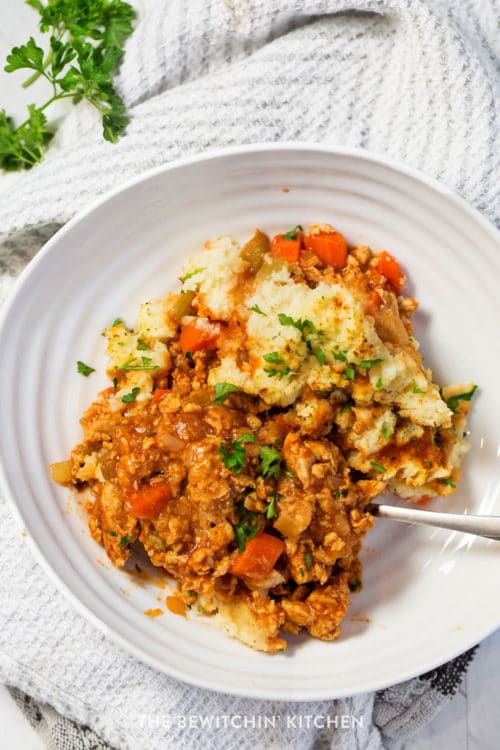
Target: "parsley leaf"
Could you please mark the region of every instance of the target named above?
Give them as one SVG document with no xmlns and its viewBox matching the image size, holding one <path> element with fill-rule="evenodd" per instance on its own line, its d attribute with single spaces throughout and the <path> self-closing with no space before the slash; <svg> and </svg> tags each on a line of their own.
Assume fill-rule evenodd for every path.
<svg viewBox="0 0 500 750">
<path fill-rule="evenodd" d="M 383 437 L 387 440 L 391 437 L 393 433 L 393 429 L 391 428 L 382 428 L 381 433 Z"/>
<path fill-rule="evenodd" d="M 303 231 L 303 229 L 301 225 L 297 225 L 292 229 L 290 230 L 286 233 L 282 235 L 283 239 L 294 240 L 298 239 L 297 238 L 297 232 L 299 231 Z"/>
<path fill-rule="evenodd" d="M 470 391 L 466 393 L 458 394 L 447 399 L 447 405 L 449 409 L 455 412 L 458 407 L 459 401 L 470 401 L 472 397 L 477 389 L 477 385 L 474 385 Z"/>
<path fill-rule="evenodd" d="M 120 370 L 129 371 L 149 371 L 156 370 L 160 369 L 158 365 L 151 365 L 152 359 L 141 355 L 140 361 L 136 356 L 130 359 L 121 365 L 119 365 L 116 369 Z"/>
<path fill-rule="evenodd" d="M 234 441 L 227 441 L 226 444 L 222 443 L 219 446 L 219 453 L 221 456 L 222 463 L 236 475 L 240 473 L 245 463 L 246 453 L 244 446 L 245 443 L 255 443 L 256 439 L 254 435 L 250 433 L 245 433 L 236 440 Z"/>
<path fill-rule="evenodd" d="M 306 319 L 299 319 L 295 320 L 290 316 L 283 313 L 279 313 L 278 316 L 279 322 L 284 326 L 290 326 L 294 327 L 301 332 L 302 336 L 305 337 L 308 333 L 310 334 L 314 333 L 315 329 L 313 324 L 310 320 Z"/>
<path fill-rule="evenodd" d="M 376 388 L 378 389 L 382 387 L 383 386 L 383 382 L 381 378 L 379 377 L 375 385 Z"/>
<path fill-rule="evenodd" d="M 137 396 L 140 392 L 140 388 L 138 387 L 133 387 L 131 392 L 122 396 L 121 401 L 124 403 L 129 403 L 135 401 Z"/>
<path fill-rule="evenodd" d="M 113 327 L 119 325 L 123 325 L 123 321 L 121 318 L 117 318 L 113 321 L 112 326 Z"/>
<path fill-rule="evenodd" d="M 370 463 L 372 467 L 376 470 L 376 472 L 381 474 L 386 472 L 386 468 L 382 466 L 376 462 L 372 460 L 371 459 Z"/>
<path fill-rule="evenodd" d="M 361 582 L 360 580 L 356 580 L 350 583 L 349 584 L 349 588 L 351 592 L 354 592 L 358 590 L 361 586 Z"/>
<path fill-rule="evenodd" d="M 257 305 L 259 304 L 256 304 L 252 306 L 247 308 L 248 309 L 255 312 L 259 314 L 267 317 L 267 314 L 261 310 L 261 308 Z"/>
<path fill-rule="evenodd" d="M 442 479 L 441 478 L 441 482 L 446 485 L 453 487 L 451 488 L 456 488 L 456 485 L 450 477 Z"/>
<path fill-rule="evenodd" d="M 88 365 L 81 361 L 77 361 L 77 372 L 87 377 L 93 372 L 95 372 L 95 368 L 92 367 Z"/>
<path fill-rule="evenodd" d="M 382 358 L 377 358 L 375 359 L 369 360 L 365 360 L 357 364 L 356 366 L 363 369 L 368 369 L 384 361 Z"/>
<path fill-rule="evenodd" d="M 179 280 L 183 283 L 194 276 L 207 269 L 205 268 L 207 267 L 199 267 L 188 273 L 183 277 Z"/>
<path fill-rule="evenodd" d="M 119 543 L 119 546 L 122 550 L 131 540 L 132 542 L 133 538 L 132 536 L 124 535 L 126 536 L 122 536 Z"/>
<path fill-rule="evenodd" d="M 311 556 L 309 552 L 305 552 L 303 556 L 305 565 L 307 570 L 310 570 L 312 566 L 312 561 Z"/>
<path fill-rule="evenodd" d="M 278 364 L 284 364 L 285 362 L 279 355 L 277 351 L 273 351 L 275 352 L 268 353 L 263 355 L 263 358 L 266 362 Z"/>
<path fill-rule="evenodd" d="M 139 340 L 137 345 L 137 349 L 141 351 L 149 350 L 149 346 L 148 345 L 145 341 L 141 340 Z"/>
<path fill-rule="evenodd" d="M 230 383 L 223 382 L 215 384 L 215 393 L 214 402 L 218 405 L 222 405 L 223 402 L 228 398 L 230 394 L 238 390 L 237 386 Z"/>
<path fill-rule="evenodd" d="M 262 446 L 259 451 L 260 464 L 260 468 L 263 478 L 272 478 L 279 479 L 281 468 L 281 455 L 276 449 L 269 446 Z"/>
<path fill-rule="evenodd" d="M 413 390 L 411 391 L 415 394 L 421 394 L 425 393 L 425 391 L 418 387 L 415 381 L 415 380 L 412 381 L 413 385 Z"/>
<path fill-rule="evenodd" d="M 266 507 L 264 512 L 267 519 L 272 519 L 277 517 L 276 502 L 280 497 L 279 493 L 275 493 L 270 496 L 270 502 Z"/>
<path fill-rule="evenodd" d="M 258 529 L 258 525 L 254 521 L 256 517 L 256 512 L 247 510 L 241 502 L 239 509 L 239 523 L 233 527 L 238 544 L 238 549 L 240 553 L 244 551 L 246 542 L 256 536 Z"/>
</svg>

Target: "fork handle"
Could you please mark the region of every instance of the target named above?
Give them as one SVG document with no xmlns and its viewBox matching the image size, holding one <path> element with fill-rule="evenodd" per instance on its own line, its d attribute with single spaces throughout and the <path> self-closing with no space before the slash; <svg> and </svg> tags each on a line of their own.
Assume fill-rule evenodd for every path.
<svg viewBox="0 0 500 750">
<path fill-rule="evenodd" d="M 367 510 L 376 516 L 409 523 L 414 523 L 468 533 L 500 541 L 500 516 L 488 516 L 453 514 L 429 511 L 419 509 L 399 507 L 375 503 L 370 503 Z"/>
</svg>

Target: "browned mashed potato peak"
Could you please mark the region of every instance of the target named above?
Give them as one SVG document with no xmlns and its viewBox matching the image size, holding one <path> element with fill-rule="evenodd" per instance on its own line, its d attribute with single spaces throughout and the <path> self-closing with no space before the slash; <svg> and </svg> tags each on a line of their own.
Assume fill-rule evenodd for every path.
<svg viewBox="0 0 500 750">
<path fill-rule="evenodd" d="M 275 653 L 287 648 L 282 634 L 304 631 L 327 641 L 338 637 L 350 594 L 361 587 L 360 547 L 364 534 L 374 523 L 367 504 L 386 489 L 413 501 L 453 492 L 467 444 L 465 419 L 475 385 L 453 386 L 439 390 L 418 351 L 410 320 L 418 302 L 401 294 L 404 279 L 395 260 L 362 246 L 351 247 L 328 225 L 316 225 L 305 234 L 300 226 L 271 240 L 259 231 L 242 247 L 226 236 L 212 241 L 185 266 L 180 292 L 142 304 L 134 330 L 118 320 L 107 329 L 110 387 L 101 392 L 82 417 L 83 441 L 72 450 L 70 461 L 51 467 L 56 481 L 90 489 L 94 498 L 88 505 L 90 532 L 116 566 L 125 566 L 135 542 L 141 543 L 153 565 L 163 569 L 176 580 L 180 595 L 190 610 L 219 617 L 229 632 L 253 648 Z"/>
</svg>

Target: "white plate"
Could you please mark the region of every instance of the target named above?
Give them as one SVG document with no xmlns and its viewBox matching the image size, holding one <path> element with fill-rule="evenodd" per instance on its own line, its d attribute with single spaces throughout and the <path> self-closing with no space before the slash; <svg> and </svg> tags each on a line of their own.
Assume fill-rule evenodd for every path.
<svg viewBox="0 0 500 750">
<path fill-rule="evenodd" d="M 49 481 L 47 464 L 65 458 L 80 435 L 78 419 L 98 390 L 106 385 L 103 328 L 119 315 L 132 324 L 140 302 L 173 289 L 182 261 L 209 237 L 226 232 L 244 238 L 257 226 L 269 232 L 309 221 L 332 222 L 352 241 L 390 250 L 398 257 L 411 279 L 410 290 L 421 302 L 416 328 L 426 359 L 440 382 L 477 382 L 480 386 L 470 421 L 473 448 L 465 461 L 464 477 L 456 495 L 435 505 L 454 512 L 500 513 L 499 483 L 500 407 L 498 324 L 500 316 L 497 288 L 500 266 L 500 243 L 497 233 L 481 216 L 436 183 L 367 153 L 291 144 L 237 148 L 183 161 L 144 176 L 106 197 L 71 222 L 48 243 L 24 273 L 4 313 L 0 334 L 0 407 L 3 421 L 0 439 L 4 487 L 48 571 L 80 611 L 141 660 L 179 679 L 224 692 L 273 699 L 311 699 L 343 696 L 386 686 L 430 669 L 470 647 L 500 625 L 500 544 L 455 533 L 412 527 L 381 520 L 366 539 L 364 591 L 354 597 L 339 640 L 327 643 L 308 638 L 293 639 L 288 653 L 271 656 L 254 652 L 194 616 L 187 621 L 168 613 L 152 621 L 143 611 L 158 606 L 155 586 L 139 587 L 104 561 L 104 552 L 90 539 L 82 512 L 68 512 L 68 492 Z M 75 373 L 78 358 L 93 365 L 99 371 L 87 379 Z"/>
</svg>

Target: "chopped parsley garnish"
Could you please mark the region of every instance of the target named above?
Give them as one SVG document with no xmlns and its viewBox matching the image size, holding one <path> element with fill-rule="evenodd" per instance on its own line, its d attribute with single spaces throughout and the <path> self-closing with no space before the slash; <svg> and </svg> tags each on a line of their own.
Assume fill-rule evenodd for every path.
<svg viewBox="0 0 500 750">
<path fill-rule="evenodd" d="M 376 462 L 372 460 L 371 462 L 370 460 L 370 464 L 376 471 L 376 472 L 381 474 L 386 472 L 386 468 L 382 466 Z"/>
<path fill-rule="evenodd" d="M 355 376 L 355 371 L 354 367 L 351 363 L 350 365 L 345 353 L 341 351 L 335 351 L 334 354 L 334 359 L 344 362 L 346 366 L 345 365 L 344 376 L 349 380 L 354 382 Z"/>
<path fill-rule="evenodd" d="M 345 369 L 344 374 L 347 379 L 351 381 L 354 381 L 355 377 L 355 372 L 354 368 L 350 365 L 347 365 Z"/>
<path fill-rule="evenodd" d="M 302 567 L 299 568 L 299 572 L 301 576 L 302 577 L 306 576 L 305 575 L 304 571 Z"/>
<path fill-rule="evenodd" d="M 143 340 L 139 340 L 137 345 L 137 349 L 143 351 L 148 350 L 149 348 L 148 344 L 144 341 Z"/>
<path fill-rule="evenodd" d="M 140 392 L 140 388 L 139 387 L 136 387 L 132 388 L 131 392 L 122 396 L 121 401 L 124 403 L 129 403 L 135 401 L 137 396 Z"/>
<path fill-rule="evenodd" d="M 282 368 L 271 368 L 265 367 L 264 370 L 269 377 L 273 377 L 278 376 L 280 380 L 291 372 L 291 368 L 286 366 Z"/>
<path fill-rule="evenodd" d="M 376 388 L 378 389 L 382 387 L 383 383 L 382 379 L 379 377 L 375 385 Z"/>
<path fill-rule="evenodd" d="M 263 358 L 266 362 L 278 364 L 284 364 L 285 362 L 279 355 L 277 351 L 273 351 L 275 352 L 268 353 L 263 355 Z"/>
<path fill-rule="evenodd" d="M 272 519 L 277 517 L 276 502 L 278 498 L 278 494 L 276 493 L 272 495 L 271 494 L 269 503 L 266 507 L 264 512 L 267 519 Z"/>
<path fill-rule="evenodd" d="M 290 326 L 294 327 L 301 332 L 304 339 L 306 335 L 314 333 L 314 325 L 310 320 L 306 319 L 305 320 L 299 319 L 295 320 L 290 316 L 283 313 L 279 313 L 278 316 L 279 322 L 284 326 Z"/>
<path fill-rule="evenodd" d="M 279 313 L 278 318 L 280 323 L 284 326 L 291 326 L 300 331 L 303 340 L 306 345 L 308 350 L 318 361 L 320 365 L 324 365 L 326 360 L 326 356 L 324 352 L 320 347 L 314 346 L 309 337 L 315 335 L 320 338 L 324 335 L 324 331 L 320 330 L 316 330 L 314 324 L 308 319 L 295 319 L 283 313 Z M 282 373 L 273 371 L 272 376 L 276 374 L 280 374 L 280 378 L 291 370 L 286 371 Z"/>
<path fill-rule="evenodd" d="M 419 388 L 416 383 L 415 380 L 412 381 L 413 385 L 413 391 L 411 391 L 415 394 L 421 394 L 425 393 L 425 391 Z"/>
<path fill-rule="evenodd" d="M 106 530 L 106 532 L 109 536 L 113 537 L 117 537 L 117 533 L 115 531 L 111 530 Z"/>
<path fill-rule="evenodd" d="M 281 457 L 279 452 L 275 449 L 269 446 L 262 446 L 259 451 L 260 464 L 260 468 L 263 478 L 272 478 L 279 479 L 281 467 Z"/>
<path fill-rule="evenodd" d="M 441 478 L 441 482 L 446 485 L 453 487 L 451 488 L 456 488 L 456 484 L 454 483 L 450 477 L 442 479 Z"/>
<path fill-rule="evenodd" d="M 350 583 L 349 584 L 349 588 L 351 592 L 354 592 L 358 590 L 361 586 L 361 582 L 360 580 L 356 580 Z"/>
<path fill-rule="evenodd" d="M 218 405 L 222 405 L 223 402 L 228 398 L 230 394 L 238 390 L 237 386 L 230 383 L 223 382 L 215 384 L 215 393 L 214 402 Z"/>
<path fill-rule="evenodd" d="M 160 369 L 158 365 L 153 365 L 149 364 L 153 361 L 151 357 L 140 356 L 142 357 L 134 357 L 130 359 L 123 364 L 118 366 L 117 369 L 121 370 L 132 371 L 150 371 Z"/>
<path fill-rule="evenodd" d="M 391 428 L 383 428 L 381 431 L 382 436 L 386 439 L 388 440 L 391 437 L 393 433 L 393 429 Z"/>
<path fill-rule="evenodd" d="M 313 354 L 321 365 L 325 365 L 326 358 L 325 353 L 319 348 L 315 348 L 317 349 L 313 349 Z"/>
<path fill-rule="evenodd" d="M 295 479 L 295 475 L 288 469 L 284 469 L 283 472 L 285 475 L 286 476 L 291 479 Z"/>
<path fill-rule="evenodd" d="M 292 229 L 290 230 L 286 233 L 282 235 L 283 239 L 294 240 L 298 239 L 297 238 L 297 232 L 299 231 L 303 231 L 303 229 L 301 225 L 297 225 Z"/>
<path fill-rule="evenodd" d="M 239 439 L 220 444 L 219 451 L 223 464 L 236 475 L 240 473 L 245 463 L 246 453 L 244 446 L 244 443 L 255 443 L 256 439 L 254 435 L 250 433 L 244 433 Z"/>
<path fill-rule="evenodd" d="M 423 463 L 427 468 L 432 468 L 433 464 L 433 462 L 429 460 L 424 460 Z"/>
<path fill-rule="evenodd" d="M 458 406 L 459 401 L 470 401 L 473 395 L 477 389 L 477 385 L 474 385 L 472 389 L 468 392 L 460 394 L 455 395 L 448 398 L 446 402 L 449 409 L 455 412 Z"/>
<path fill-rule="evenodd" d="M 203 271 L 206 270 L 206 267 L 195 268 L 192 272 L 187 273 L 184 277 L 181 277 L 181 283 L 184 283 L 189 279 Z"/>
<path fill-rule="evenodd" d="M 250 540 L 256 536 L 258 529 L 258 525 L 254 522 L 257 514 L 253 511 L 248 511 L 244 506 L 242 502 L 239 508 L 239 523 L 233 527 L 238 545 L 238 549 L 240 553 L 244 551 L 246 542 Z"/>
<path fill-rule="evenodd" d="M 124 321 L 120 318 L 119 317 L 115 319 L 112 324 L 112 327 L 119 325 L 124 325 Z"/>
<path fill-rule="evenodd" d="M 377 358 L 375 359 L 369 360 L 365 360 L 359 363 L 357 363 L 357 367 L 364 369 L 368 369 L 384 361 L 383 360 L 382 358 Z"/>
<path fill-rule="evenodd" d="M 305 552 L 303 558 L 304 558 L 304 562 L 307 570 L 310 570 L 312 566 L 312 561 L 311 556 L 309 552 Z"/>
<path fill-rule="evenodd" d="M 277 376 L 281 379 L 286 375 L 291 372 L 291 368 L 285 365 L 285 362 L 279 355 L 278 351 L 274 351 L 263 355 L 263 358 L 266 362 L 277 365 L 284 365 L 283 367 L 264 367 L 264 371 L 271 377 Z"/>
<path fill-rule="evenodd" d="M 119 546 L 122 550 L 131 540 L 132 542 L 133 538 L 132 536 L 125 535 L 127 536 L 122 536 L 119 543 Z"/>
<path fill-rule="evenodd" d="M 184 357 L 191 360 L 193 359 L 193 353 L 190 351 L 186 351 Z"/>
<path fill-rule="evenodd" d="M 88 365 L 81 361 L 77 361 L 77 372 L 87 377 L 93 372 L 95 372 L 95 368 L 92 367 Z"/>
<path fill-rule="evenodd" d="M 267 317 L 267 314 L 261 310 L 261 309 L 258 304 L 256 304 L 254 305 L 248 308 L 248 309 L 255 312 L 259 314 Z"/>
<path fill-rule="evenodd" d="M 112 381 L 113 383 L 114 390 L 116 391 L 118 386 L 118 378 L 116 377 L 114 377 Z"/>
<path fill-rule="evenodd" d="M 348 402 L 342 407 L 341 412 L 342 413 L 346 413 L 350 411 L 353 407 L 353 402 Z"/>
</svg>

